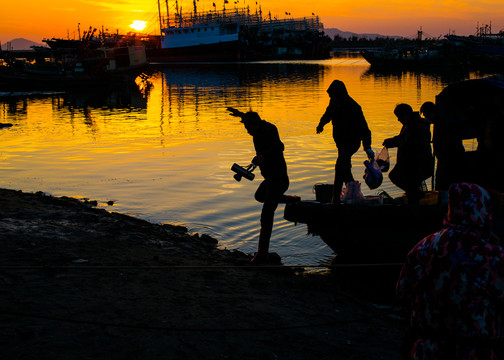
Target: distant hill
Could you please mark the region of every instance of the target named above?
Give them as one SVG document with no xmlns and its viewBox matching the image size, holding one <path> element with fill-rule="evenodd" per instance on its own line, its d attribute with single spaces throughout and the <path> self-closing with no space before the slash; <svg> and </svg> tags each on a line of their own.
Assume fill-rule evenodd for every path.
<svg viewBox="0 0 504 360">
<path fill-rule="evenodd" d="M 37 43 L 33 41 L 22 38 L 17 38 L 5 43 L 1 43 L 1 49 L 4 50 L 31 50 L 31 46 L 48 46 L 44 43 Z"/>
<path fill-rule="evenodd" d="M 345 31 L 340 30 L 336 28 L 325 28 L 324 33 L 330 37 L 333 40 L 335 35 L 339 35 L 341 37 L 346 39 L 354 37 L 361 38 L 365 38 L 371 40 L 373 40 L 377 38 L 382 38 L 401 39 L 404 37 L 400 36 L 389 36 L 377 34 L 361 33 L 356 33 Z"/>
</svg>

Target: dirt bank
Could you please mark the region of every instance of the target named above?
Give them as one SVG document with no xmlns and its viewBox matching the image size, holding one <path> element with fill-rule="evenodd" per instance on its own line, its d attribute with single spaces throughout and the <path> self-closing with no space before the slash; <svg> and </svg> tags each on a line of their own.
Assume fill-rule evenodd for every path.
<svg viewBox="0 0 504 360">
<path fill-rule="evenodd" d="M 301 271 L 284 267 L 274 268 L 247 267 L 250 256 L 243 253 L 217 249 L 217 241 L 207 236 L 191 235 L 182 227 L 155 224 L 93 207 L 91 202 L 0 189 L 0 359 L 290 359 L 399 359 L 399 348 L 406 323 L 388 303 L 379 302 L 343 287 L 335 274 L 329 275 L 327 271 Z"/>
</svg>

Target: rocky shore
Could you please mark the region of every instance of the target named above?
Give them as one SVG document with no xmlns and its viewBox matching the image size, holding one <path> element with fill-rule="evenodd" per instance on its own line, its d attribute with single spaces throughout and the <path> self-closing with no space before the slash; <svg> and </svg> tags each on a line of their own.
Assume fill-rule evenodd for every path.
<svg viewBox="0 0 504 360">
<path fill-rule="evenodd" d="M 341 283 L 341 273 L 320 269 L 301 269 L 282 266 L 270 267 L 249 267 L 250 255 L 218 248 L 218 241 L 206 235 L 190 235 L 184 227 L 156 224 L 95 207 L 94 202 L 4 189 L 0 189 L 0 359 L 336 359 L 400 359 L 400 346 L 406 323 L 389 301 L 376 301 L 365 282 L 354 281 L 351 289 Z"/>
</svg>

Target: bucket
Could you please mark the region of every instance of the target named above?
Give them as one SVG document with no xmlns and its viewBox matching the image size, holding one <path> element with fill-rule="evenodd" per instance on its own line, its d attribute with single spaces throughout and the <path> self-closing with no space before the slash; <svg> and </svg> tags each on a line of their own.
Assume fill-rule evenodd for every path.
<svg viewBox="0 0 504 360">
<path fill-rule="evenodd" d="M 330 203 L 332 198 L 333 186 L 333 184 L 315 184 L 314 187 L 315 198 L 317 202 L 326 203 Z"/>
</svg>

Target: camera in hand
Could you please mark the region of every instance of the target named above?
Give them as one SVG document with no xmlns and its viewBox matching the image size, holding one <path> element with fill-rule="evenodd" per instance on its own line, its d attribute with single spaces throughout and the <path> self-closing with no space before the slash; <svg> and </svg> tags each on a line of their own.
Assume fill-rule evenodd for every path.
<svg viewBox="0 0 504 360">
<path fill-rule="evenodd" d="M 249 165 L 245 168 L 235 163 L 231 166 L 231 170 L 237 173 L 233 176 L 236 181 L 241 181 L 242 177 L 243 177 L 251 181 L 253 180 L 255 176 L 252 172 L 255 168 L 256 167 L 253 163 Z"/>
</svg>

